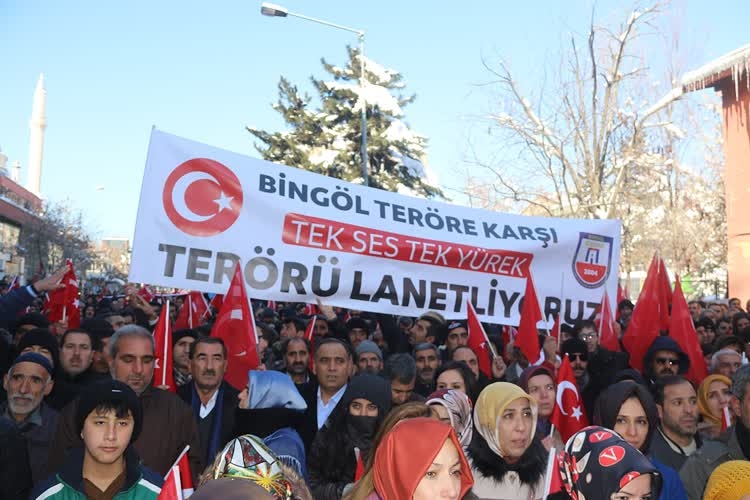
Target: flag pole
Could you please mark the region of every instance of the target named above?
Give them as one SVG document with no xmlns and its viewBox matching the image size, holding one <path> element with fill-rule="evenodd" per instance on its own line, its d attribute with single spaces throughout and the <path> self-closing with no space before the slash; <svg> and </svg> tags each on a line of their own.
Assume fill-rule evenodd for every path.
<svg viewBox="0 0 750 500">
<path fill-rule="evenodd" d="M 541 498 L 545 499 L 549 496 L 551 487 L 552 479 L 552 475 L 554 467 L 555 458 L 556 452 L 556 448 L 551 447 L 548 457 L 545 474 L 545 481 L 544 492 Z"/>
<path fill-rule="evenodd" d="M 165 331 L 164 344 L 162 356 L 162 378 L 161 385 L 165 387 L 167 379 L 166 364 L 168 345 L 171 341 L 169 332 L 170 322 L 169 317 L 170 319 L 169 312 L 170 302 L 171 301 L 167 300 L 166 305 L 166 314 L 164 315 L 165 321 Z"/>
<path fill-rule="evenodd" d="M 551 430 L 549 436 L 550 437 L 552 437 L 554 435 L 555 429 L 555 425 L 553 424 L 551 424 Z"/>
</svg>

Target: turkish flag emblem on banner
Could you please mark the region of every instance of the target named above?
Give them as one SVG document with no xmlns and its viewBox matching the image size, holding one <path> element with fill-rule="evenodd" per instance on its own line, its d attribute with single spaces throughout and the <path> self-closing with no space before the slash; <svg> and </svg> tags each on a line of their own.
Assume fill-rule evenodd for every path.
<svg viewBox="0 0 750 500">
<path fill-rule="evenodd" d="M 256 369 L 260 363 L 257 348 L 257 337 L 253 315 L 251 312 L 240 265 L 238 263 L 233 277 L 211 332 L 211 336 L 221 338 L 225 343 L 227 350 L 227 367 L 225 375 L 225 380 L 238 390 L 243 390 L 248 384 L 248 371 Z"/>
<path fill-rule="evenodd" d="M 559 430 L 563 442 L 567 442 L 570 437 L 584 427 L 588 426 L 588 421 L 569 359 L 566 354 L 559 369 L 557 380 L 557 384 L 556 403 L 549 421 Z"/>
</svg>

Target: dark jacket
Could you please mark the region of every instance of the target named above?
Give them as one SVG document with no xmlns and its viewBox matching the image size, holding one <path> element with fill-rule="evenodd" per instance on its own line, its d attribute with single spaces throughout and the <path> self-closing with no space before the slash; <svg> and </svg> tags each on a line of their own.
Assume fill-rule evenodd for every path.
<svg viewBox="0 0 750 500">
<path fill-rule="evenodd" d="M 59 413 L 42 401 L 37 412 L 33 413 L 23 422 L 14 424 L 26 441 L 28 453 L 32 470 L 32 476 L 34 485 L 48 476 L 47 469 L 47 460 L 49 455 L 50 445 L 58 425 Z M 8 410 L 6 401 L 0 408 L 0 414 L 5 415 Z"/>
<path fill-rule="evenodd" d="M 685 461 L 679 472 L 680 477 L 685 487 L 689 500 L 699 500 L 703 499 L 703 493 L 711 473 L 720 465 L 731 460 L 747 460 L 741 448 L 737 438 L 735 428 L 731 427 L 715 440 L 708 441 Z"/>
<path fill-rule="evenodd" d="M 650 454 L 665 465 L 677 471 L 679 471 L 688 458 L 684 453 L 676 452 L 667 441 L 659 428 L 654 433 L 649 451 L 649 456 Z M 702 444 L 699 434 L 695 434 L 696 446 L 700 448 Z"/>
<path fill-rule="evenodd" d="M 35 487 L 30 498 L 33 500 L 37 499 L 64 500 L 72 498 L 85 498 L 84 487 L 84 481 L 82 475 L 84 453 L 83 448 L 72 449 L 67 461 L 59 473 L 48 478 L 43 482 Z M 153 471 L 141 465 L 140 459 L 130 446 L 125 453 L 125 480 L 121 489 L 114 496 L 114 500 L 156 500 L 163 484 L 163 478 Z"/>
<path fill-rule="evenodd" d="M 143 428 L 138 438 L 132 445 L 141 458 L 145 466 L 164 476 L 185 447 L 190 444 L 188 455 L 192 474 L 197 478 L 204 466 L 203 453 L 200 444 L 197 426 L 191 410 L 176 394 L 149 386 L 140 396 L 143 410 Z M 65 462 L 68 450 L 82 446 L 82 441 L 76 428 L 75 419 L 77 400 L 66 406 L 61 413 L 57 432 L 51 445 L 48 466 L 49 474 L 59 471 Z"/>
<path fill-rule="evenodd" d="M 252 434 L 263 439 L 280 429 L 285 428 L 291 428 L 297 431 L 302 437 L 302 430 L 305 429 L 306 421 L 305 412 L 286 408 L 273 408 L 247 409 L 235 408 L 234 428 L 232 432 L 234 438 L 235 437 L 246 434 Z"/>
<path fill-rule="evenodd" d="M 235 425 L 235 409 L 238 405 L 238 391 L 225 381 L 222 381 L 222 413 L 222 419 L 220 431 L 219 446 L 219 450 L 234 437 L 233 432 Z M 178 387 L 177 392 L 178 395 L 193 411 L 192 404 L 194 380 L 182 386 Z M 207 443 L 202 443 L 206 454 L 204 457 L 205 463 L 211 463 L 214 458 L 207 456 L 208 450 L 206 446 Z M 199 420 L 199 414 L 194 411 L 192 412 L 197 424 Z M 215 414 L 216 408 L 211 412 Z"/>
<path fill-rule="evenodd" d="M 299 391 L 307 405 L 307 409 L 304 413 L 304 419 L 302 423 L 302 427 L 298 431 L 303 441 L 305 448 L 309 452 L 311 446 L 314 438 L 318 431 L 317 414 L 317 397 L 318 383 L 317 379 L 313 377 L 309 382 L 298 387 Z"/>
<path fill-rule="evenodd" d="M 629 368 L 629 355 L 625 352 L 617 352 L 611 351 L 599 346 L 595 352 L 589 356 L 587 371 L 590 378 L 587 387 L 587 398 L 590 402 L 594 402 L 602 391 L 610 385 L 616 382 L 617 374 L 622 370 Z"/>
<path fill-rule="evenodd" d="M 0 416 L 0 500 L 13 500 L 26 498 L 32 486 L 32 476 L 26 444 L 24 439 L 11 420 Z"/>
<path fill-rule="evenodd" d="M 0 327 L 10 331 L 14 328 L 17 316 L 22 310 L 30 305 L 34 301 L 35 297 L 30 290 L 30 286 L 25 286 L 13 290 L 0 297 Z"/>
</svg>

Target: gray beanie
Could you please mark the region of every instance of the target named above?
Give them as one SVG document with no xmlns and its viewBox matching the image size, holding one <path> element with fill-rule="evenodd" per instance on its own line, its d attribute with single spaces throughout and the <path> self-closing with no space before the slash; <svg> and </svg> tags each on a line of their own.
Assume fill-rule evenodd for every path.
<svg viewBox="0 0 750 500">
<path fill-rule="evenodd" d="M 374 353 L 379 357 L 382 362 L 383 356 L 381 349 L 372 341 L 368 340 L 364 340 L 358 345 L 356 349 L 356 353 L 357 357 L 364 353 Z"/>
</svg>

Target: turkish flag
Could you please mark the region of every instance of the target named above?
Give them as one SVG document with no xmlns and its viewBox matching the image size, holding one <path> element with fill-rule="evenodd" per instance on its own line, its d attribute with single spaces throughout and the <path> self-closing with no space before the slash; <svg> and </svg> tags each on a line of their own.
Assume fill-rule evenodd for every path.
<svg viewBox="0 0 750 500">
<path fill-rule="evenodd" d="M 480 370 L 490 379 L 492 379 L 492 374 L 490 356 L 490 343 L 482 325 L 476 315 L 475 309 L 470 301 L 467 301 L 467 306 L 468 346 L 473 350 L 477 357 Z"/>
<path fill-rule="evenodd" d="M 160 491 L 156 500 L 184 500 L 184 498 L 180 481 L 180 477 L 179 468 L 175 466 L 170 469 L 167 475 Z"/>
<path fill-rule="evenodd" d="M 552 447 L 549 451 L 545 476 L 545 486 L 544 493 L 542 497 L 546 499 L 549 495 L 563 492 L 563 481 L 561 475 L 560 467 L 564 460 L 564 455 L 562 451 L 558 453 L 555 447 Z"/>
<path fill-rule="evenodd" d="M 149 303 L 154 299 L 154 295 L 150 288 L 149 289 L 148 285 L 142 284 L 139 290 L 138 291 L 138 295 L 142 297 L 145 301 Z"/>
<path fill-rule="evenodd" d="M 180 310 L 176 319 L 174 327 L 175 330 L 196 328 L 202 324 L 202 320 L 208 310 L 208 304 L 201 292 L 191 291 L 185 297 L 182 308 Z"/>
<path fill-rule="evenodd" d="M 74 271 L 72 260 L 67 259 L 66 264 L 68 268 L 61 281 L 64 287 L 48 293 L 48 300 L 46 304 L 47 312 L 47 317 L 51 323 L 59 321 L 67 320 L 68 325 L 68 329 L 80 327 L 80 314 L 78 298 L 79 294 L 78 281 Z"/>
<path fill-rule="evenodd" d="M 307 326 L 305 333 L 305 339 L 309 342 L 310 346 L 309 351 L 309 369 L 312 373 L 313 370 L 315 345 L 314 340 L 315 318 L 311 318 Z"/>
<path fill-rule="evenodd" d="M 251 313 L 240 266 L 238 262 L 233 277 L 211 332 L 211 336 L 221 338 L 225 343 L 227 350 L 227 367 L 225 375 L 225 380 L 238 390 L 243 390 L 248 384 L 248 371 L 256 369 L 260 363 L 257 348 L 257 337 L 253 315 Z"/>
<path fill-rule="evenodd" d="M 218 312 L 221 308 L 223 304 L 224 295 L 222 294 L 215 294 L 209 303 L 209 306 Z"/>
<path fill-rule="evenodd" d="M 682 350 L 687 354 L 690 360 L 690 366 L 686 376 L 690 380 L 698 387 L 704 378 L 708 376 L 708 372 L 703 354 L 689 309 L 688 305 L 683 293 L 679 276 L 676 276 L 675 288 L 672 301 L 673 305 L 669 331 L 669 336 L 673 338 L 679 345 Z"/>
<path fill-rule="evenodd" d="M 732 418 L 728 407 L 726 406 L 722 408 L 722 415 L 721 430 L 722 432 L 726 430 L 733 425 Z"/>
<path fill-rule="evenodd" d="M 557 379 L 557 387 L 556 402 L 550 420 L 560 433 L 563 442 L 567 442 L 570 437 L 584 427 L 588 426 L 588 422 L 586 414 L 583 409 L 583 405 L 570 362 L 566 354 L 559 369 Z"/>
<path fill-rule="evenodd" d="M 303 310 L 303 315 L 309 316 L 313 316 L 319 314 L 319 311 L 317 305 L 313 304 L 306 304 Z"/>
<path fill-rule="evenodd" d="M 169 314 L 170 303 L 168 300 L 161 310 L 160 316 L 153 333 L 155 346 L 155 364 L 153 378 L 155 385 L 168 386 L 170 392 L 176 393 L 177 385 L 174 381 L 173 373 L 172 329 Z"/>
<path fill-rule="evenodd" d="M 19 276 L 15 275 L 13 279 L 9 285 L 8 286 L 8 292 L 9 292 L 20 287 L 20 283 Z"/>
<path fill-rule="evenodd" d="M 360 449 L 355 446 L 356 465 L 354 481 L 357 482 L 364 475 L 365 469 L 362 458 Z"/>
<path fill-rule="evenodd" d="M 530 273 L 526 283 L 526 288 L 522 306 L 520 322 L 514 345 L 520 349 L 531 365 L 535 363 L 540 359 L 540 350 L 537 323 L 543 319 L 533 282 Z"/>
<path fill-rule="evenodd" d="M 624 346 L 630 355 L 630 363 L 633 368 L 641 372 L 643 371 L 643 359 L 649 347 L 660 333 L 660 326 L 663 322 L 661 314 L 668 314 L 668 302 L 664 296 L 663 280 L 658 275 L 667 271 L 656 253 L 652 259 L 644 284 L 637 301 L 629 323 L 622 340 Z"/>
<path fill-rule="evenodd" d="M 560 354 L 561 344 L 561 326 L 560 313 L 556 313 L 554 317 L 554 321 L 552 329 L 550 331 L 550 335 L 557 339 L 557 353 Z"/>
<path fill-rule="evenodd" d="M 602 301 L 598 327 L 599 329 L 600 344 L 605 348 L 611 351 L 621 351 L 619 340 L 615 328 L 615 320 L 612 313 L 612 309 L 609 300 L 607 291 L 605 286 Z"/>
</svg>

